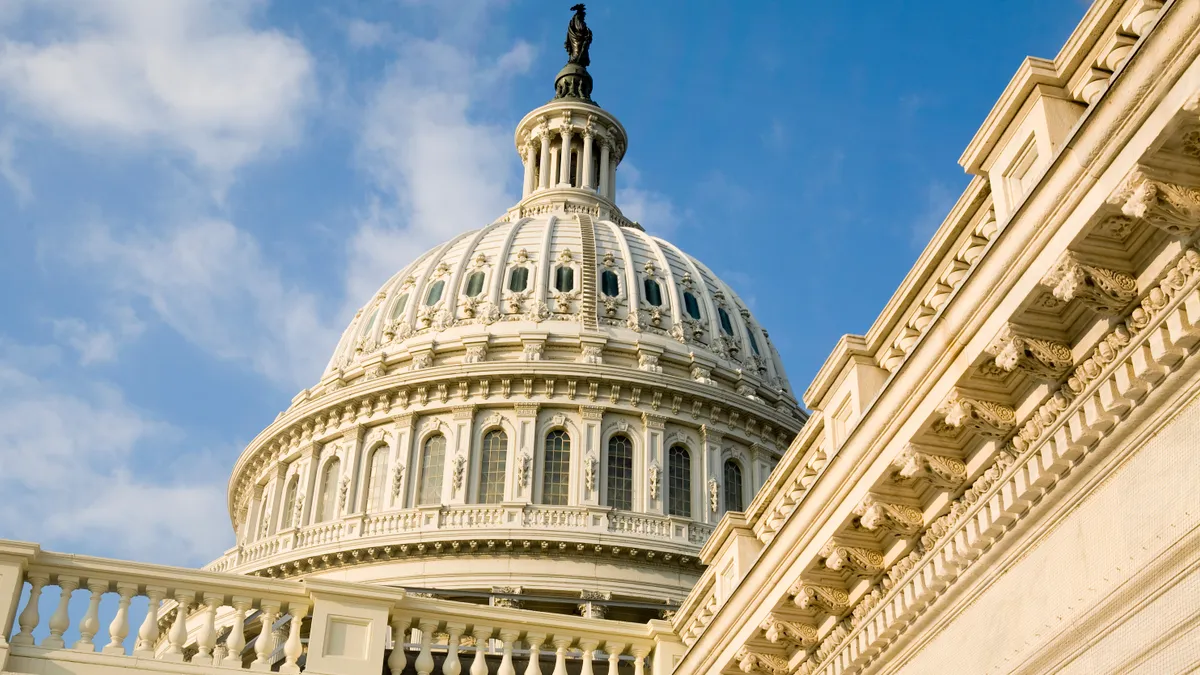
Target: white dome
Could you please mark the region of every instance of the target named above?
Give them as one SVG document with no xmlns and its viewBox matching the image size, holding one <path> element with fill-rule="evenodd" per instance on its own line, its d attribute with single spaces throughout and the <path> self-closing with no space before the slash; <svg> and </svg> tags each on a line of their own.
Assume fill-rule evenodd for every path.
<svg viewBox="0 0 1200 675">
<path fill-rule="evenodd" d="M 390 279 L 355 316 L 328 365 L 326 375 L 347 370 L 383 351 L 388 361 L 429 345 L 431 337 L 439 353 L 485 339 L 490 342 L 517 341 L 532 329 L 546 335 L 544 358 L 585 359 L 590 334 L 607 338 L 610 350 L 626 344 L 625 359 L 605 355 L 591 362 L 626 363 L 635 367 L 672 366 L 691 379 L 710 379 L 714 370 L 726 373 L 746 396 L 791 399 L 790 386 L 776 352 L 766 333 L 733 290 L 704 265 L 664 239 L 649 235 L 636 226 L 572 212 L 508 218 L 463 234 L 425 253 Z"/>
</svg>

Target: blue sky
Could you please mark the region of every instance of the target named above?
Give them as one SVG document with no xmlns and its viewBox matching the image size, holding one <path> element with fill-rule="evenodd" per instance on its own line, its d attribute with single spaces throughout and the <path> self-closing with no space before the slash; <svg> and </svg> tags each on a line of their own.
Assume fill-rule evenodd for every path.
<svg viewBox="0 0 1200 675">
<path fill-rule="evenodd" d="M 520 176 L 511 130 L 524 113 L 551 98 L 570 1 L 370 0 L 319 3 L 216 0 L 6 1 L 0 4 L 0 288 L 0 537 L 34 540 L 58 550 L 185 564 L 205 563 L 233 543 L 223 498 L 228 471 L 244 444 L 319 375 L 343 326 L 375 288 L 418 253 L 462 230 L 483 226 L 517 200 Z M 699 258 L 738 289 L 781 349 L 795 389 L 802 391 L 841 334 L 865 332 L 968 180 L 955 161 L 1026 53 L 1052 58 L 1087 7 L 1073 0 L 1019 0 L 838 3 L 611 0 L 589 7 L 596 100 L 623 121 L 632 140 L 618 177 L 619 203 L 632 218 Z"/>
</svg>

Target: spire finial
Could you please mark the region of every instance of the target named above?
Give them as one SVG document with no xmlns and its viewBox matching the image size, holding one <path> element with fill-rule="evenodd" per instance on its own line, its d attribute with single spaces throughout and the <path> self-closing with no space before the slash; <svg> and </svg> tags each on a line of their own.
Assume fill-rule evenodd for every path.
<svg viewBox="0 0 1200 675">
<path fill-rule="evenodd" d="M 568 56 L 568 63 L 555 78 L 555 99 L 568 98 L 576 98 L 591 102 L 592 79 L 587 70 L 590 60 L 589 48 L 592 41 L 592 33 L 585 20 L 585 5 L 581 3 L 571 7 L 575 13 L 568 25 L 567 34 L 564 46 Z"/>
</svg>

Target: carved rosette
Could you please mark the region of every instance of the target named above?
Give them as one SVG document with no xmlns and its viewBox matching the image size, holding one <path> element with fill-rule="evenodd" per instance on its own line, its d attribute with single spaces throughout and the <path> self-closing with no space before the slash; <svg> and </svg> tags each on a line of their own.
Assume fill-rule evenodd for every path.
<svg viewBox="0 0 1200 675">
<path fill-rule="evenodd" d="M 1042 280 L 1043 285 L 1048 286 L 1056 299 L 1065 302 L 1077 299 L 1096 312 L 1108 316 L 1117 316 L 1137 295 L 1137 280 L 1126 273 L 1083 262 L 1075 255 L 1068 251 Z"/>
<path fill-rule="evenodd" d="M 995 365 L 1006 372 L 1020 370 L 1042 379 L 1057 381 L 1063 377 L 1073 364 L 1073 357 L 1069 345 L 1056 341 L 1023 334 L 1011 324 L 1003 329 L 986 351 L 994 356 Z"/>
<path fill-rule="evenodd" d="M 793 602 L 798 608 L 803 610 L 812 609 L 832 615 L 840 615 L 849 609 L 849 593 L 841 588 L 809 584 L 801 581 L 793 585 L 789 592 L 793 597 Z"/>
<path fill-rule="evenodd" d="M 829 569 L 835 571 L 845 571 L 857 576 L 871 577 L 883 572 L 884 557 L 880 551 L 864 547 L 843 545 L 831 541 L 824 546 L 820 553 L 825 559 L 825 566 Z"/>
<path fill-rule="evenodd" d="M 924 524 L 922 511 L 910 505 L 882 502 L 872 495 L 868 495 L 863 501 L 852 513 L 857 516 L 862 527 L 872 531 L 881 529 L 909 536 L 917 534 Z"/>
<path fill-rule="evenodd" d="M 985 437 L 1002 438 L 1008 435 L 1014 428 L 1016 419 L 1014 409 L 1001 403 L 968 397 L 955 389 L 938 410 L 944 417 L 945 424 L 954 429 L 968 428 Z"/>
<path fill-rule="evenodd" d="M 773 644 L 782 644 L 805 649 L 811 648 L 817 644 L 818 636 L 816 628 L 801 622 L 785 620 L 774 614 L 770 614 L 760 625 L 766 639 Z"/>
<path fill-rule="evenodd" d="M 787 660 L 783 657 L 755 652 L 743 647 L 736 654 L 736 659 L 740 670 L 745 673 L 758 673 L 762 675 L 785 675 L 789 672 Z"/>
<path fill-rule="evenodd" d="M 965 463 L 957 459 L 922 451 L 918 446 L 909 444 L 892 463 L 892 467 L 899 478 L 909 480 L 925 480 L 933 486 L 944 490 L 956 490 L 966 481 L 967 475 Z"/>
<path fill-rule="evenodd" d="M 1188 235 L 1200 227 L 1200 191 L 1195 188 L 1162 181 L 1151 178 L 1139 169 L 1134 169 L 1110 197 L 1108 202 L 1121 208 L 1122 213 L 1128 216 L 1141 219 L 1156 227 L 1174 235 Z"/>
</svg>

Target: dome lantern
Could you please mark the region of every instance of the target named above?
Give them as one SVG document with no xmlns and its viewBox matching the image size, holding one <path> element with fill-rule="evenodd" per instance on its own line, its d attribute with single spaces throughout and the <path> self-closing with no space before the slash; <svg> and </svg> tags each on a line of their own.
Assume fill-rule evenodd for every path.
<svg viewBox="0 0 1200 675">
<path fill-rule="evenodd" d="M 592 33 L 584 19 L 584 5 L 578 4 L 571 8 L 576 12 L 569 25 L 565 45 L 569 61 L 555 78 L 555 99 L 527 114 L 516 127 L 515 143 L 524 167 L 522 201 L 513 209 L 522 212 L 536 212 L 580 210 L 630 226 L 635 226 L 622 217 L 615 203 L 616 187 L 616 171 L 627 146 L 627 135 L 621 123 L 591 100 L 592 78 L 587 69 Z"/>
</svg>

